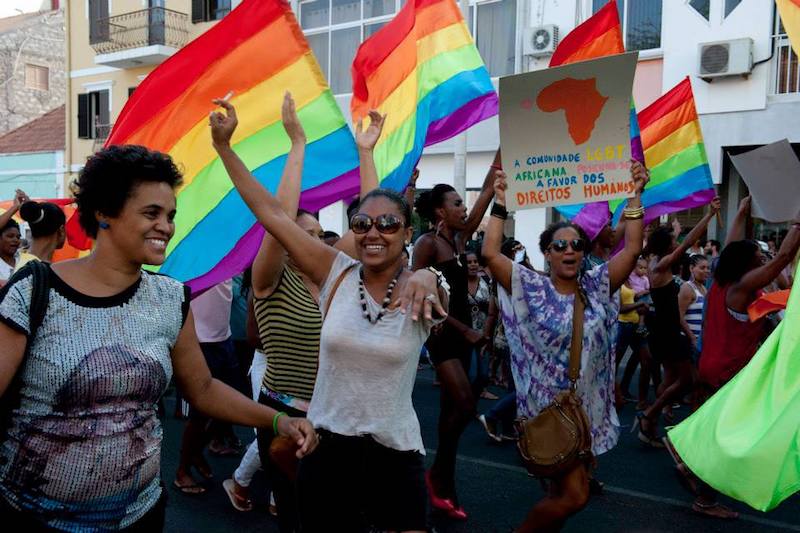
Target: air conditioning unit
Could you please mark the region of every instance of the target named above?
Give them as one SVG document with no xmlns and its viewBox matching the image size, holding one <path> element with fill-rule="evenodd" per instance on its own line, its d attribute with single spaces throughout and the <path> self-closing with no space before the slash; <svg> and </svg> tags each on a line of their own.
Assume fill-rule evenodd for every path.
<svg viewBox="0 0 800 533">
<path fill-rule="evenodd" d="M 703 43 L 699 44 L 699 76 L 706 81 L 711 81 L 715 78 L 740 75 L 745 76 L 749 75 L 753 67 L 753 40 L 749 38 L 741 38 L 732 40 Z"/>
<path fill-rule="evenodd" d="M 559 35 L 558 26 L 552 25 L 545 25 L 525 28 L 523 32 L 523 54 L 532 57 L 539 57 L 552 54 L 555 50 L 559 40 Z"/>
</svg>

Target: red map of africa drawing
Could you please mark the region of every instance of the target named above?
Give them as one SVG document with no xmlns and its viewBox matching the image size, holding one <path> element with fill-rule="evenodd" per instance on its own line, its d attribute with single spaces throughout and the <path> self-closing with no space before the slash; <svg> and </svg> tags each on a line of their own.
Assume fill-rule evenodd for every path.
<svg viewBox="0 0 800 533">
<path fill-rule="evenodd" d="M 597 120 L 608 98 L 598 92 L 595 78 L 581 80 L 570 78 L 564 78 L 553 83 L 541 90 L 536 100 L 537 107 L 545 112 L 553 112 L 564 110 L 570 136 L 577 146 L 589 141 Z"/>
</svg>

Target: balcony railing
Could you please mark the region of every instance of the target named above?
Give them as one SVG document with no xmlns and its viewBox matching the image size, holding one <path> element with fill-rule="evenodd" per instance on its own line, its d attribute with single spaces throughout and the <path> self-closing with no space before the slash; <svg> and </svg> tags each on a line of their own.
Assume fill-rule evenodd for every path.
<svg viewBox="0 0 800 533">
<path fill-rule="evenodd" d="M 101 149 L 102 149 L 111 132 L 113 128 L 113 124 L 104 124 L 96 123 L 95 125 L 92 152 L 95 153 Z"/>
<path fill-rule="evenodd" d="M 155 45 L 161 45 L 178 49 L 187 42 L 189 18 L 187 14 L 160 7 L 150 8 L 97 20 L 91 22 L 90 35 L 90 43 L 97 54 L 108 54 Z"/>
<path fill-rule="evenodd" d="M 774 93 L 779 94 L 800 93 L 800 68 L 798 64 L 798 56 L 792 48 L 787 36 L 785 34 L 775 36 L 775 78 Z"/>
</svg>

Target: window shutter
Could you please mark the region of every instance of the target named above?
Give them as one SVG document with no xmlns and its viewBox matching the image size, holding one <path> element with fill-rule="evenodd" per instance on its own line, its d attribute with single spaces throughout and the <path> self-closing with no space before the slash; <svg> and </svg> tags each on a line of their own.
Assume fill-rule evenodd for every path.
<svg viewBox="0 0 800 533">
<path fill-rule="evenodd" d="M 78 94 L 78 138 L 85 139 L 90 138 L 90 131 L 91 131 L 89 115 L 89 94 Z"/>
<path fill-rule="evenodd" d="M 106 126 L 110 124 L 110 90 L 102 90 L 97 92 L 98 98 L 97 102 L 98 106 L 97 113 L 97 123 Z"/>
<path fill-rule="evenodd" d="M 206 12 L 206 8 L 207 0 L 192 0 L 192 22 L 195 23 L 202 22 L 207 20 Z"/>
</svg>

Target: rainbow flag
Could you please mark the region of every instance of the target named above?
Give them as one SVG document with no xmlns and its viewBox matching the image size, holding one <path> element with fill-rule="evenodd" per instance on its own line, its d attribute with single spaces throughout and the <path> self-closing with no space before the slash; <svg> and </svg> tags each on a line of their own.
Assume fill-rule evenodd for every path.
<svg viewBox="0 0 800 533">
<path fill-rule="evenodd" d="M 286 0 L 246 0 L 221 21 L 154 70 L 133 93 L 114 126 L 106 145 L 140 144 L 169 154 L 184 172 L 184 183 L 177 193 L 176 233 L 168 245 L 166 263 L 154 269 L 188 283 L 195 293 L 238 274 L 252 262 L 262 239 L 263 230 L 234 188 L 211 143 L 208 115 L 214 109 L 210 99 L 233 92 L 231 103 L 236 106 L 240 122 L 232 140 L 233 147 L 256 178 L 273 193 L 277 188 L 290 144 L 281 124 L 281 104 L 285 91 L 291 91 L 308 138 L 300 205 L 314 211 L 335 201 L 358 193 L 359 184 L 357 152 L 352 134 Z"/>
<path fill-rule="evenodd" d="M 360 45 L 352 66 L 353 88 L 351 111 L 354 122 L 364 118 L 372 108 L 388 115 L 382 136 L 374 150 L 374 157 L 381 185 L 398 190 L 404 188 L 422 153 L 423 147 L 443 141 L 456 135 L 478 122 L 498 113 L 498 98 L 487 71 L 457 5 L 451 0 L 409 0 L 393 20 Z"/>
<path fill-rule="evenodd" d="M 662 215 L 705 205 L 713 199 L 715 193 L 689 78 L 687 77 L 676 86 L 638 114 L 638 121 L 646 165 L 650 171 L 650 181 L 642 196 L 642 203 L 646 209 L 645 224 Z M 618 221 L 627 200 L 622 199 L 608 202 L 614 223 Z M 581 204 L 567 207 L 561 211 L 570 218 L 575 217 L 585 206 L 593 204 Z"/>
<path fill-rule="evenodd" d="M 776 0 L 777 5 L 783 26 L 789 38 L 791 44 L 796 54 L 800 55 L 800 0 Z"/>
<path fill-rule="evenodd" d="M 560 42 L 551 58 L 549 66 L 552 67 L 624 53 L 625 51 L 621 25 L 616 0 L 611 0 L 591 17 L 575 28 Z M 557 209 L 585 229 L 590 238 L 594 239 L 600 231 L 610 220 L 609 209 L 606 201 L 593 203 L 567 206 L 558 206 Z M 644 161 L 643 151 L 635 105 L 632 97 L 630 108 L 630 119 L 631 157 L 639 161 Z"/>
</svg>

